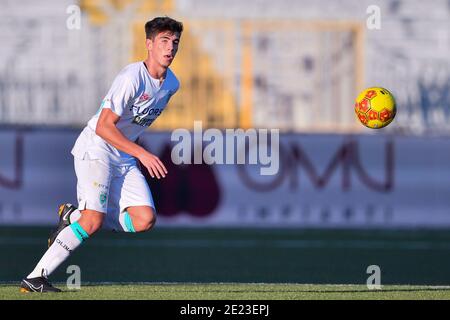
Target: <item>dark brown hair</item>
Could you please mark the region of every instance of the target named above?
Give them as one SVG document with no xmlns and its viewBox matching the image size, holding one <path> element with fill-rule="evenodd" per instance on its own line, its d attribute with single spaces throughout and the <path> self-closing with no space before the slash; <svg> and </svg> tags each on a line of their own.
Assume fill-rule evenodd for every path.
<svg viewBox="0 0 450 320">
<path fill-rule="evenodd" d="M 169 31 L 175 33 L 182 33 L 183 29 L 183 24 L 171 18 L 166 16 L 167 17 L 157 17 L 149 21 L 145 25 L 146 39 L 153 39 L 158 34 L 162 32 Z"/>
</svg>

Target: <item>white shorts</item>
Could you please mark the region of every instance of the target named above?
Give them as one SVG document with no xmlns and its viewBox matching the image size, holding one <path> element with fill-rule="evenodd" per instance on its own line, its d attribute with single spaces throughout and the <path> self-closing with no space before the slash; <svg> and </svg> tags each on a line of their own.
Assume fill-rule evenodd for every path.
<svg viewBox="0 0 450 320">
<path fill-rule="evenodd" d="M 84 159 L 74 158 L 74 163 L 77 180 L 77 186 L 78 210 L 89 209 L 104 213 L 118 214 L 124 211 L 131 206 L 150 206 L 155 210 L 154 204 L 151 192 L 144 176 L 136 165 L 122 166 L 110 166 L 101 160 L 91 160 L 87 155 Z"/>
</svg>

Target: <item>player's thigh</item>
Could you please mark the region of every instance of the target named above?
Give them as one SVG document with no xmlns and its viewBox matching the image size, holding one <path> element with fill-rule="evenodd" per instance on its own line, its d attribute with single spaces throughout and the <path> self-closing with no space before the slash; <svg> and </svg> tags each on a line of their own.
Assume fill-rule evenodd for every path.
<svg viewBox="0 0 450 320">
<path fill-rule="evenodd" d="M 100 160 L 82 159 L 75 158 L 74 162 L 77 179 L 77 187 L 78 209 L 81 211 L 86 209 L 106 213 L 110 189 L 110 184 L 112 176 L 112 172 L 111 168 Z"/>
<path fill-rule="evenodd" d="M 84 159 L 75 158 L 75 170 L 77 178 L 77 188 L 78 208 L 82 214 L 79 222 L 82 227 L 86 227 L 85 231 L 89 233 L 94 232 L 100 227 L 107 209 L 110 192 L 110 186 L 112 174 L 110 167 L 98 160 Z"/>
</svg>

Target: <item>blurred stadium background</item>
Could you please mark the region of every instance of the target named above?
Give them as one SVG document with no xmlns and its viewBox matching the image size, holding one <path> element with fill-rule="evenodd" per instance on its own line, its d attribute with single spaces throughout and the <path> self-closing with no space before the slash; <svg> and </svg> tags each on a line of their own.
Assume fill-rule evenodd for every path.
<svg viewBox="0 0 450 320">
<path fill-rule="evenodd" d="M 76 202 L 76 182 L 70 150 L 79 132 L 96 110 L 116 74 L 127 64 L 145 57 L 143 24 L 154 16 L 167 15 L 182 21 L 185 26 L 179 53 L 172 67 L 181 82 L 181 89 L 144 138 L 144 143 L 167 163 L 170 174 L 165 181 L 150 182 L 159 214 L 158 227 L 150 233 L 134 235 L 100 233 L 65 263 L 81 265 L 83 281 L 94 281 L 366 283 L 368 265 L 380 265 L 383 283 L 449 285 L 450 277 L 450 2 L 446 0 L 421 1 L 417 0 L 279 0 L 215 0 L 120 0 L 39 0 L 0 0 L 0 209 L 0 281 L 16 281 L 29 272 L 44 251 L 49 227 L 56 223 L 56 208 L 60 202 Z M 193 128 L 194 119 L 203 121 L 203 128 L 276 128 L 281 130 L 280 173 L 273 177 L 258 177 L 256 166 L 208 165 L 176 166 L 170 163 L 170 132 L 177 128 Z M 353 101 L 359 91 L 368 86 L 384 86 L 394 93 L 398 104 L 397 119 L 388 127 L 377 132 L 359 125 L 353 113 Z M 381 8 L 381 30 L 367 29 L 367 8 L 373 4 Z M 62 281 L 67 277 L 64 265 L 55 276 Z M 79 8 L 80 29 L 71 27 Z"/>
</svg>

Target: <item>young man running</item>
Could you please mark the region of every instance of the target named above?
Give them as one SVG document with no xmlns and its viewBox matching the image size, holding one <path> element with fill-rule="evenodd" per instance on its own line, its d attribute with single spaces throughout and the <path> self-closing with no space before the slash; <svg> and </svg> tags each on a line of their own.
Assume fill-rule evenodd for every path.
<svg viewBox="0 0 450 320">
<path fill-rule="evenodd" d="M 49 247 L 32 272 L 21 283 L 21 292 L 57 292 L 61 291 L 50 284 L 46 278 L 82 243 L 102 227 L 111 230 L 127 232 L 143 232 L 151 229 L 155 223 L 155 209 L 150 189 L 137 165 L 136 158 L 146 167 L 152 177 L 163 178 L 167 173 L 165 166 L 156 156 L 136 144 L 137 139 L 163 111 L 170 98 L 179 89 L 179 82 L 169 67 L 176 55 L 183 27 L 182 23 L 167 17 L 159 17 L 145 23 L 147 60 L 130 64 L 123 69 L 115 79 L 98 112 L 90 120 L 78 138 L 72 150 L 77 181 L 78 209 L 70 204 L 61 205 L 59 209 L 60 220 L 57 229 L 49 238 Z"/>
</svg>

